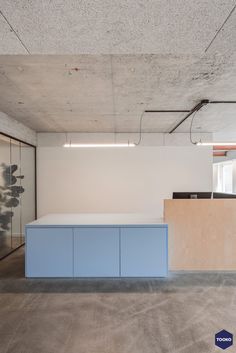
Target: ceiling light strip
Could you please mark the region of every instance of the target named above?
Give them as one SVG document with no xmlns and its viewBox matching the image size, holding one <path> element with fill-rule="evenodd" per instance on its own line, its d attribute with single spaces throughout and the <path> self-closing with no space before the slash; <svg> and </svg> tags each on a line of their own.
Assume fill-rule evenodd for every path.
<svg viewBox="0 0 236 353">
<path fill-rule="evenodd" d="M 236 142 L 197 142 L 196 144 L 199 146 L 236 146 Z"/>
<path fill-rule="evenodd" d="M 133 143 L 100 143 L 102 144 L 94 143 L 88 143 L 90 144 L 82 143 L 68 143 L 64 144 L 64 147 L 69 148 L 116 148 L 133 147 L 137 146 Z"/>
</svg>

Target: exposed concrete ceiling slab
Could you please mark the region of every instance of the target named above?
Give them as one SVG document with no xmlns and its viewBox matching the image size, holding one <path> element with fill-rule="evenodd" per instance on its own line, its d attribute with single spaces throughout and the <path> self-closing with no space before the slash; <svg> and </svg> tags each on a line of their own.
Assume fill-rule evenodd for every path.
<svg viewBox="0 0 236 353">
<path fill-rule="evenodd" d="M 73 57 L 32 57 L 22 56 L 20 59 L 16 57 L 0 57 L 0 94 L 2 97 L 2 105 L 0 104 L 2 111 L 8 111 L 9 115 L 14 116 L 25 124 L 38 131 L 63 131 L 65 128 L 64 124 L 70 123 L 71 128 L 75 128 L 77 121 L 77 128 L 84 129 L 83 119 L 88 123 L 89 130 L 89 120 L 96 120 L 96 115 L 101 116 L 107 121 L 106 115 L 113 114 L 113 109 L 112 86 L 110 76 L 110 56 L 81 56 L 80 59 Z"/>
<path fill-rule="evenodd" d="M 219 32 L 207 51 L 209 53 L 224 53 L 224 55 L 229 55 L 233 53 L 235 53 L 236 31 L 236 8 L 231 14 L 231 15 L 226 22 L 223 27 Z"/>
<path fill-rule="evenodd" d="M 2 16 L 0 16 L 0 53 L 14 54 L 16 53 L 21 54 L 25 54 L 26 52 L 24 48 L 22 46 L 18 39 L 15 35 L 11 30 L 6 22 Z"/>
<path fill-rule="evenodd" d="M 170 113 L 164 112 L 166 113 L 144 113 L 142 120 L 142 127 L 141 125 L 142 132 L 153 132 L 164 133 L 169 131 L 170 127 L 174 126 L 184 117 L 186 113 Z M 139 131 L 140 125 L 140 116 L 134 115 L 135 116 L 126 115 L 128 116 L 122 115 L 118 115 L 120 116 L 116 116 L 116 130 L 120 132 L 135 132 Z"/>
<path fill-rule="evenodd" d="M 211 132 L 215 133 L 226 129 L 230 132 L 231 130 L 236 131 L 236 104 L 225 104 L 209 104 L 202 107 L 202 109 L 194 114 L 182 124 L 175 132 L 183 132 L 190 131 L 191 122 L 193 118 L 192 127 L 192 131 L 196 132 L 200 132 L 202 131 L 207 132 Z"/>
<path fill-rule="evenodd" d="M 179 110 L 190 109 L 199 101 L 204 98 L 213 99 L 235 99 L 235 95 L 234 84 L 236 76 L 236 66 L 233 57 L 227 57 L 219 55 L 205 56 L 195 56 L 183 55 L 179 56 L 163 55 L 137 55 L 131 56 L 123 55 L 113 56 L 113 76 L 115 101 L 117 111 L 128 114 L 130 110 L 139 112 L 145 109 L 175 109 Z"/>
<path fill-rule="evenodd" d="M 235 88 L 236 84 L 236 62 L 234 56 L 214 55 L 210 54 L 202 56 L 194 55 L 150 55 L 77 55 L 73 56 L 31 55 L 0 56 L 0 110 L 35 130 L 41 132 L 63 132 L 67 131 L 86 132 L 139 132 L 141 113 L 146 109 L 155 110 L 191 110 L 201 99 L 218 100 L 236 100 Z M 207 107 L 207 112 L 202 111 L 196 116 L 195 125 L 197 130 L 210 132 L 228 128 L 236 133 L 236 124 L 235 120 L 236 106 L 226 106 Z M 143 121 L 143 132 L 168 132 L 186 114 L 163 114 L 145 114 Z M 178 129 L 178 132 L 189 132 L 189 121 Z"/>
<path fill-rule="evenodd" d="M 60 0 L 43 0 L 39 1 L 29 0 L 20 0 L 10 1 L 0 0 L 0 9 L 10 25 L 7 32 L 6 25 L 1 33 L 0 54 L 22 54 L 22 49 L 17 40 L 13 40 L 12 28 L 19 37 L 31 54 L 131 54 L 149 53 L 156 54 L 202 54 L 224 21 L 235 4 L 235 0 L 213 0 L 209 1 L 203 0 L 147 0 L 143 1 L 132 0 L 128 1 L 124 0 L 115 1 L 105 0 L 72 0 L 68 1 Z M 215 50 L 222 52 L 221 42 L 219 39 Z"/>
<path fill-rule="evenodd" d="M 235 88 L 236 84 L 236 55 L 234 45 L 236 34 L 236 21 L 235 0 L 144 0 L 121 0 L 117 1 L 103 0 L 44 0 L 38 1 L 28 0 L 0 1 L 0 54 L 46 54 L 42 55 L 0 55 L 0 110 L 37 131 L 56 132 L 74 131 L 81 132 L 139 132 L 140 118 L 144 110 L 181 110 L 192 109 L 201 99 L 220 100 L 236 100 Z M 207 106 L 194 117 L 193 131 L 218 132 L 236 131 L 235 114 L 236 106 Z M 142 128 L 144 132 L 168 132 L 181 120 L 184 114 L 157 113 L 159 114 L 144 114 Z M 177 131 L 182 132 L 189 131 L 191 119 L 187 120 Z"/>
</svg>

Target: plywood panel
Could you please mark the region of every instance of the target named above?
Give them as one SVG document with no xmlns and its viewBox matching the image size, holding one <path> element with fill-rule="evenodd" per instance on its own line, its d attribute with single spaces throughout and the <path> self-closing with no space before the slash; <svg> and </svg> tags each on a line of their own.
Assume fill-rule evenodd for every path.
<svg viewBox="0 0 236 353">
<path fill-rule="evenodd" d="M 165 200 L 164 211 L 165 222 L 169 223 L 169 262 L 170 270 L 236 270 L 236 200 L 228 199 L 222 200 Z"/>
</svg>

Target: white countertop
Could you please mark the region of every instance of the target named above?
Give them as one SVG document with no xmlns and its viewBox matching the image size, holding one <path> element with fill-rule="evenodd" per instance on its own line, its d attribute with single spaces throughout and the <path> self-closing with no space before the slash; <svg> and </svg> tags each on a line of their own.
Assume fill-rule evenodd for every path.
<svg viewBox="0 0 236 353">
<path fill-rule="evenodd" d="M 71 214 L 64 213 L 60 214 L 49 214 L 38 219 L 26 225 L 29 226 L 68 226 L 86 226 L 105 225 L 103 226 L 112 225 L 167 225 L 163 220 L 146 214 L 126 213 L 122 214 L 106 213 L 87 213 Z"/>
</svg>

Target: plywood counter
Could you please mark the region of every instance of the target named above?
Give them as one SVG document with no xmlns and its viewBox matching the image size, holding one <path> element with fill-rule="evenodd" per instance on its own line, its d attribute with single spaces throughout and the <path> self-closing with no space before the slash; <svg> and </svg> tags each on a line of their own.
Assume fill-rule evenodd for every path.
<svg viewBox="0 0 236 353">
<path fill-rule="evenodd" d="M 208 199 L 189 200 L 165 200 L 164 207 L 164 218 L 169 226 L 169 264 L 170 270 L 236 270 L 236 199 Z"/>
</svg>

